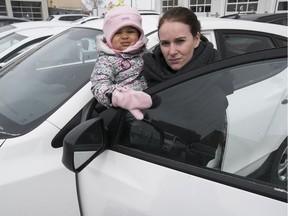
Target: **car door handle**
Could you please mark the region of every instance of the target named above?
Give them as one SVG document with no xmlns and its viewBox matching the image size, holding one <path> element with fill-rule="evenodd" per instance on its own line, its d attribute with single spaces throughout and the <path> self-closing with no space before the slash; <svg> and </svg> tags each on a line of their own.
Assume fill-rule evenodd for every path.
<svg viewBox="0 0 288 216">
<path fill-rule="evenodd" d="M 288 99 L 283 99 L 285 100 L 281 100 L 283 101 L 280 103 L 284 105 L 288 103 Z"/>
</svg>

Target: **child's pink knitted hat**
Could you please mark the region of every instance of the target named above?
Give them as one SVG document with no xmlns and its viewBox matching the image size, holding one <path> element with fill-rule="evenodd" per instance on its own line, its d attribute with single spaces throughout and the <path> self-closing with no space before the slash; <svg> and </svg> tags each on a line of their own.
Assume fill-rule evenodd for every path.
<svg viewBox="0 0 288 216">
<path fill-rule="evenodd" d="M 108 45 L 112 48 L 112 39 L 114 35 L 117 31 L 123 27 L 130 26 L 134 27 L 139 30 L 140 34 L 139 40 L 143 40 L 144 34 L 142 27 L 142 19 L 137 9 L 135 8 L 130 7 L 126 6 L 121 6 L 112 9 L 105 14 L 103 29 L 106 41 Z"/>
</svg>

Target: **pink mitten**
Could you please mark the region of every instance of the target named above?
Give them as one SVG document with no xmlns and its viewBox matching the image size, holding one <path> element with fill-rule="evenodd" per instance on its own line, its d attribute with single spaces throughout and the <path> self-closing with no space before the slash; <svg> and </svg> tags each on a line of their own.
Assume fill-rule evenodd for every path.
<svg viewBox="0 0 288 216">
<path fill-rule="evenodd" d="M 130 111 L 136 119 L 141 120 L 144 118 L 143 113 L 139 110 L 143 109 L 152 107 L 152 100 L 150 96 L 146 93 L 142 91 L 136 91 L 127 87 L 121 87 L 117 86 L 115 90 L 113 91 L 112 96 L 112 105 L 115 107 L 120 107 L 122 108 Z"/>
</svg>

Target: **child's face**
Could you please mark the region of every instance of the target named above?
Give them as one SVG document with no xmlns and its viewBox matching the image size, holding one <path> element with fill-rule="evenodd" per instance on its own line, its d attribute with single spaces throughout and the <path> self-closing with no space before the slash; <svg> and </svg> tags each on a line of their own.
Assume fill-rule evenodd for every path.
<svg viewBox="0 0 288 216">
<path fill-rule="evenodd" d="M 133 46 L 139 39 L 139 31 L 135 28 L 130 26 L 126 26 L 118 30 L 114 35 L 112 39 L 112 44 L 113 48 L 121 51 L 124 50 L 130 46 Z"/>
</svg>

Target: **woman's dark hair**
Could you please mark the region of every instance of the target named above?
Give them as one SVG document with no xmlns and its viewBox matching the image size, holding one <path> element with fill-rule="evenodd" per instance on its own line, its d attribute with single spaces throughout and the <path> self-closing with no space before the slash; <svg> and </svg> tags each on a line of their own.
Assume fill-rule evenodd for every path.
<svg viewBox="0 0 288 216">
<path fill-rule="evenodd" d="M 166 21 L 179 22 L 190 26 L 191 35 L 196 36 L 199 31 L 199 34 L 201 30 L 201 26 L 200 23 L 195 14 L 195 13 L 187 8 L 183 7 L 174 7 L 165 12 L 160 19 L 158 25 L 158 31 L 160 28 Z"/>
</svg>

